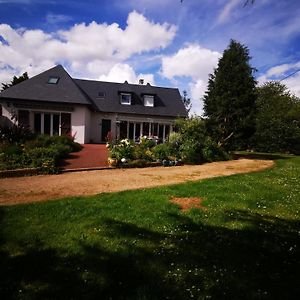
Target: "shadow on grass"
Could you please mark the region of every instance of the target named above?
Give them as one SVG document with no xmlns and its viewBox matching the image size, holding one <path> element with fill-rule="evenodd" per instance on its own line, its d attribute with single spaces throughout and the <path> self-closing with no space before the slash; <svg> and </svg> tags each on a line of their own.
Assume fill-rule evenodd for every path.
<svg viewBox="0 0 300 300">
<path fill-rule="evenodd" d="M 252 159 L 269 160 L 288 159 L 289 159 L 293 156 L 286 154 L 269 153 L 265 153 L 253 152 L 254 153 L 248 152 L 237 152 L 233 153 L 233 159 L 245 158 Z"/>
<path fill-rule="evenodd" d="M 188 215 L 168 214 L 169 219 L 180 225 L 164 232 L 154 232 L 129 223 L 109 219 L 104 224 L 110 228 L 107 238 L 121 237 L 119 250 L 105 248 L 97 242 L 79 241 L 81 252 L 76 254 L 63 253 L 56 249 L 50 249 L 38 241 L 30 247 L 23 246 L 23 251 L 14 257 L 5 251 L 1 253 L 0 299 L 191 299 L 300 299 L 300 245 L 299 240 L 300 222 L 275 218 L 244 211 L 235 210 L 226 212 L 225 221 L 243 222 L 249 226 L 243 230 L 231 230 L 227 228 L 210 226 L 200 223 L 195 223 Z"/>
</svg>

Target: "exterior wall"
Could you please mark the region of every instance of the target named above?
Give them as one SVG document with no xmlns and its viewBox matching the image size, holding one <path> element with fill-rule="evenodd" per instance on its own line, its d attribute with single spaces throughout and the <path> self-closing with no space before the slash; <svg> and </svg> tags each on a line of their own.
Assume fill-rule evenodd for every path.
<svg viewBox="0 0 300 300">
<path fill-rule="evenodd" d="M 10 126 L 14 124 L 14 121 L 11 119 L 13 114 L 13 111 L 11 111 L 10 107 L 9 107 L 4 103 L 0 103 L 2 107 L 2 116 L 0 116 L 0 125 L 3 126 Z"/>
<path fill-rule="evenodd" d="M 76 105 L 72 106 L 73 110 L 67 111 L 54 110 L 49 108 L 45 105 L 45 109 L 28 108 L 20 109 L 29 111 L 29 123 L 32 130 L 34 129 L 34 112 L 47 113 L 52 113 L 56 114 L 63 113 L 71 113 L 71 134 L 75 137 L 75 141 L 82 144 L 87 143 L 100 143 L 104 141 L 102 134 L 102 119 L 111 120 L 111 133 L 113 139 L 118 139 L 120 136 L 120 121 L 126 121 L 132 123 L 156 123 L 164 125 L 170 125 L 170 130 L 172 130 L 172 126 L 175 118 L 154 116 L 142 115 L 127 114 L 107 113 L 91 112 L 89 108 L 85 106 Z M 11 105 L 7 105 L 6 102 L 2 103 L 2 113 L 3 117 L 10 121 L 13 115 L 17 115 L 18 110 Z"/>
<path fill-rule="evenodd" d="M 137 115 L 129 114 L 131 115 L 112 113 L 97 113 L 91 113 L 90 132 L 90 138 L 89 142 L 95 143 L 99 143 L 104 142 L 101 135 L 102 131 L 102 120 L 105 119 L 111 120 L 111 132 L 113 139 L 118 139 L 120 135 L 120 122 L 123 121 L 138 123 L 157 123 L 161 124 L 170 125 L 172 130 L 172 126 L 174 123 L 174 118 L 165 117 L 161 117 L 141 115 Z"/>
<path fill-rule="evenodd" d="M 89 109 L 83 106 L 75 106 L 73 111 L 71 115 L 71 120 L 72 136 L 76 137 L 75 138 L 75 141 L 82 144 L 87 143 L 89 142 L 90 134 L 89 130 L 90 124 L 90 113 Z"/>
<path fill-rule="evenodd" d="M 64 113 L 71 113 L 71 132 L 72 136 L 75 136 L 75 141 L 79 143 L 88 143 L 90 138 L 90 134 L 91 112 L 87 107 L 78 105 L 73 106 L 73 110 L 67 111 L 63 110 L 63 111 L 51 109 L 47 109 L 47 105 L 45 105 L 45 109 L 27 108 L 29 107 L 16 109 L 12 104 L 7 105 L 7 102 L 2 102 L 2 116 L 8 118 L 6 119 L 11 120 L 14 115 L 17 115 L 18 110 L 24 110 L 29 111 L 29 119 L 30 129 L 34 130 L 34 112 L 47 113 L 57 113 L 55 114 Z M 18 122 L 14 121 L 16 124 Z"/>
<path fill-rule="evenodd" d="M 90 131 L 90 142 L 95 143 L 100 143 L 104 140 L 102 136 L 101 137 L 102 131 L 102 120 L 104 119 L 111 120 L 111 128 L 112 136 L 115 137 L 116 135 L 116 125 L 115 127 L 117 114 L 115 113 L 102 113 L 94 112 L 91 114 Z"/>
<path fill-rule="evenodd" d="M 17 114 L 16 113 L 16 111 L 12 106 L 8 106 L 5 102 L 1 103 L 2 107 L 2 116 L 7 118 L 7 119 L 11 121 L 12 124 L 17 122 L 14 122 L 14 120 L 12 120 L 13 115 Z"/>
</svg>

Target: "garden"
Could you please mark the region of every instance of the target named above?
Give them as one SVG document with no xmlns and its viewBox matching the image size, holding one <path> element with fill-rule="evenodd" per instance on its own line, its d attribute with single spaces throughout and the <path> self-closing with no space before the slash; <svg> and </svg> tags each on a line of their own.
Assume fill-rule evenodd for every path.
<svg viewBox="0 0 300 300">
<path fill-rule="evenodd" d="M 73 138 L 66 136 L 58 136 L 38 135 L 34 134 L 28 129 L 22 126 L 13 125 L 13 126 L 0 128 L 0 170 L 30 169 L 34 169 L 38 173 L 49 174 L 58 173 L 59 164 L 62 159 L 67 157 L 69 153 L 81 150 L 81 145 L 74 142 Z"/>
<path fill-rule="evenodd" d="M 193 117 L 189 119 L 177 119 L 175 123 L 175 130 L 170 134 L 169 139 L 165 143 L 157 144 L 156 140 L 145 137 L 141 137 L 140 141 L 136 143 L 127 139 L 112 141 L 108 141 L 107 145 L 109 152 L 109 163 L 114 166 L 123 167 L 140 167 L 161 165 L 166 166 L 175 166 L 183 163 L 188 164 L 197 164 L 230 159 L 230 155 L 220 146 L 209 137 L 206 132 L 205 121 L 199 117 Z"/>
</svg>

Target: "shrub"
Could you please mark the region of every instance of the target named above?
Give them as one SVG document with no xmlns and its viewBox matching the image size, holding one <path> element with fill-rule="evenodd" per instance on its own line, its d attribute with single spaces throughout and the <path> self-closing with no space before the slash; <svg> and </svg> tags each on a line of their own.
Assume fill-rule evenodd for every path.
<svg viewBox="0 0 300 300">
<path fill-rule="evenodd" d="M 41 173 L 52 173 L 57 172 L 58 163 L 60 159 L 66 157 L 69 153 L 79 149 L 82 146 L 74 142 L 71 138 L 64 136 L 55 136 L 51 137 L 46 135 L 39 135 L 33 140 L 26 141 L 25 144 L 11 144 L 7 142 L 3 143 L 0 148 L 0 165 L 2 169 L 12 169 L 30 167 L 39 168 Z"/>
<path fill-rule="evenodd" d="M 70 147 L 69 148 L 69 152 L 76 152 L 81 150 L 82 146 L 74 141 L 72 137 L 66 136 L 54 136 L 44 135 L 40 135 L 36 137 L 36 139 L 29 141 L 25 143 L 25 148 L 28 149 L 38 148 L 54 146 L 62 145 Z"/>
<path fill-rule="evenodd" d="M 217 143 L 213 141 L 210 137 L 207 137 L 204 143 L 204 146 L 202 150 L 202 156 L 204 161 L 209 162 L 225 160 L 227 160 L 230 158 L 229 157 L 228 153 L 224 151 L 221 147 L 219 147 Z"/>
<path fill-rule="evenodd" d="M 118 141 L 114 141 L 110 143 L 107 144 L 107 146 L 109 150 L 109 154 L 110 158 L 116 159 L 118 163 L 123 158 L 127 160 L 129 159 L 133 159 L 134 157 L 134 146 L 133 142 L 128 140 L 129 139 L 125 139 Z"/>
<path fill-rule="evenodd" d="M 13 126 L 0 126 L 0 143 L 18 144 L 23 143 L 28 140 L 32 140 L 35 136 L 36 135 L 32 133 L 28 127 L 16 125 L 11 125 Z"/>
<path fill-rule="evenodd" d="M 37 148 L 31 149 L 26 152 L 25 155 L 29 157 L 31 161 L 30 167 L 40 168 L 40 170 L 44 173 L 55 173 L 57 170 L 57 166 L 59 159 L 62 155 L 57 148 L 53 147 L 45 148 L 39 147 Z"/>
<path fill-rule="evenodd" d="M 171 144 L 167 142 L 166 143 L 158 145 L 153 148 L 153 152 L 155 159 L 159 160 L 161 161 L 170 159 L 171 155 L 172 155 Z"/>
</svg>

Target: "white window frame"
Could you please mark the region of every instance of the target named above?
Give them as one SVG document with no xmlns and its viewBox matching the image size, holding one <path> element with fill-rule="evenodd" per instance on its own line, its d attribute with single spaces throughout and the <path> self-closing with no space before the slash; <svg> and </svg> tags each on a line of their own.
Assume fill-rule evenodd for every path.
<svg viewBox="0 0 300 300">
<path fill-rule="evenodd" d="M 53 136 L 53 117 L 54 115 L 58 115 L 59 117 L 59 130 L 58 135 L 61 136 L 61 112 L 47 112 L 35 111 L 34 114 L 40 114 L 41 118 L 40 123 L 41 121 L 41 134 L 44 134 L 44 116 L 45 114 L 49 114 L 50 116 L 50 136 Z M 34 119 L 34 116 L 33 117 Z"/>
<path fill-rule="evenodd" d="M 58 82 L 60 78 L 56 76 L 50 76 L 48 79 L 48 84 L 55 84 L 53 85 L 58 84 Z"/>
<path fill-rule="evenodd" d="M 121 93 L 120 96 L 120 103 L 123 105 L 131 105 L 131 94 L 129 93 Z M 123 96 L 129 96 L 129 101 L 127 102 L 128 101 L 124 102 L 123 100 Z"/>
<path fill-rule="evenodd" d="M 144 106 L 147 107 L 154 107 L 154 96 L 152 95 L 144 95 Z"/>
</svg>

